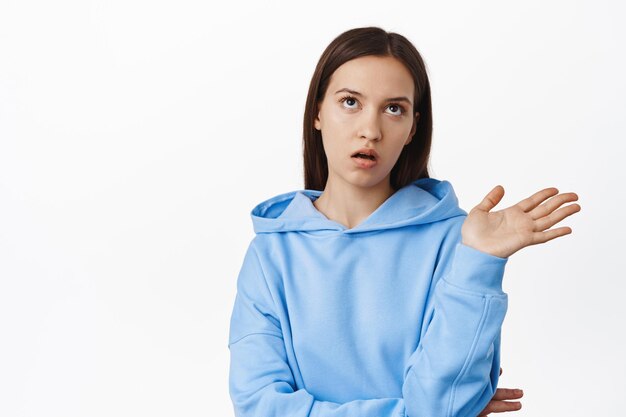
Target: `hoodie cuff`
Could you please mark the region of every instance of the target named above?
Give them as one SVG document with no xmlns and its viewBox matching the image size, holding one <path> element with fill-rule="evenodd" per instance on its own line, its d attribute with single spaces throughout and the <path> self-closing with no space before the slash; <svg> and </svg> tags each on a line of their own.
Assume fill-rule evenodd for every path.
<svg viewBox="0 0 626 417">
<path fill-rule="evenodd" d="M 508 258 L 502 258 L 476 249 L 459 242 L 456 245 L 450 273 L 445 279 L 449 283 L 469 291 L 483 294 L 504 295 L 502 288 L 502 284 L 505 268 Z"/>
</svg>

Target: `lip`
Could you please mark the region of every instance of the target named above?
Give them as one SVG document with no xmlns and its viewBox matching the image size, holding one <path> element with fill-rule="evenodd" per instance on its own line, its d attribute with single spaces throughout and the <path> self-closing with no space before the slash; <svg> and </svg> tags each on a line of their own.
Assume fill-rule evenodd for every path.
<svg viewBox="0 0 626 417">
<path fill-rule="evenodd" d="M 369 148 L 362 148 L 352 153 L 351 157 L 359 153 L 362 153 L 368 155 L 373 155 L 378 162 L 379 158 L 379 154 L 376 151 L 376 150 Z"/>
<path fill-rule="evenodd" d="M 351 159 L 353 160 L 358 167 L 366 169 L 370 169 L 377 165 L 378 162 L 376 160 L 372 160 L 361 158 L 352 157 Z"/>
<path fill-rule="evenodd" d="M 374 149 L 370 148 L 362 148 L 352 153 L 351 158 L 359 168 L 370 169 L 377 165 L 379 159 L 379 155 Z M 358 158 L 353 155 L 359 154 L 357 153 L 361 153 L 374 156 L 375 160 L 373 160 L 362 158 Z"/>
</svg>

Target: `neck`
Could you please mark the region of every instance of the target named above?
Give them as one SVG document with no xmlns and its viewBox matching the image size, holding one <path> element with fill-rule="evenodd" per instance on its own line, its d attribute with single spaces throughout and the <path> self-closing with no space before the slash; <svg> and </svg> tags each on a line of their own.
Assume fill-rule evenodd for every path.
<svg viewBox="0 0 626 417">
<path fill-rule="evenodd" d="M 395 192 L 390 183 L 390 174 L 376 185 L 370 186 L 359 186 L 333 176 L 329 173 L 329 177 L 322 193 L 313 203 L 317 210 L 326 216 L 330 220 L 340 223 L 349 229 L 353 228 L 359 224 L 364 220 Z"/>
</svg>

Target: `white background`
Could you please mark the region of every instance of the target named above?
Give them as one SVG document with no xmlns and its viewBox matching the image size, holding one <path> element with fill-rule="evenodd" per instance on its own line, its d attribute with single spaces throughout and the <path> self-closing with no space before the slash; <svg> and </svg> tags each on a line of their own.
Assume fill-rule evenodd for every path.
<svg viewBox="0 0 626 417">
<path fill-rule="evenodd" d="M 573 234 L 518 251 L 508 261 L 503 290 L 509 294 L 509 308 L 503 329 L 501 387 L 524 388 L 523 408 L 513 416 L 615 416 L 623 413 L 626 299 L 624 239 L 626 107 L 625 6 L 617 1 L 362 2 L 350 1 L 214 3 L 207 1 L 2 1 L 0 10 L 0 415 L 8 417 L 137 416 L 233 416 L 228 390 L 228 325 L 244 250 L 253 234 L 249 211 L 260 200 L 303 187 L 301 151 L 303 109 L 309 82 L 321 52 L 333 38 L 349 28 L 373 25 L 402 34 L 414 43 L 427 63 L 432 89 L 434 125 L 431 177 L 452 181 L 463 209 L 472 209 L 494 185 L 503 184 L 506 194 L 496 209 L 505 208 L 547 186 L 578 193 L 582 211 L 555 226 L 571 226 Z"/>
</svg>

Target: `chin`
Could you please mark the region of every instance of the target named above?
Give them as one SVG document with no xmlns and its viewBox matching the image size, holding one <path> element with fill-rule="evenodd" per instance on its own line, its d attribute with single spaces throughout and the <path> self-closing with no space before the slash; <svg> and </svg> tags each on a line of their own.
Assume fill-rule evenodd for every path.
<svg viewBox="0 0 626 417">
<path fill-rule="evenodd" d="M 374 187 L 378 185 L 382 182 L 387 181 L 387 176 L 389 175 L 384 175 L 378 172 L 356 172 L 347 179 L 345 180 L 355 186 L 363 188 L 368 187 Z"/>
</svg>

